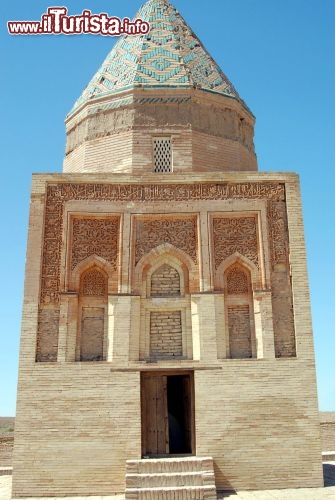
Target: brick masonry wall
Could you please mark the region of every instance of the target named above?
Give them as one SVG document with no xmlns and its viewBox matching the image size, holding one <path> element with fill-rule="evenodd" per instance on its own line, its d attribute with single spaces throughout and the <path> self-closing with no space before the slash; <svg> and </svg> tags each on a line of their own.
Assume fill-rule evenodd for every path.
<svg viewBox="0 0 335 500">
<path fill-rule="evenodd" d="M 152 144 L 153 137 L 165 135 L 171 137 L 173 154 L 173 171 L 180 173 L 195 171 L 215 171 L 257 171 L 257 160 L 254 152 L 253 135 L 254 120 L 239 102 L 195 90 L 178 91 L 184 97 L 185 103 L 158 103 L 160 97 L 164 99 L 176 95 L 165 90 L 161 91 L 155 89 L 152 96 L 155 103 L 129 104 L 113 110 L 92 112 L 94 107 L 85 110 L 67 120 L 67 152 L 64 162 L 64 172 L 80 172 L 148 173 L 153 171 Z M 152 93 L 146 89 L 145 95 L 136 90 L 129 93 L 147 98 Z"/>
<path fill-rule="evenodd" d="M 157 359 L 178 357 L 182 355 L 182 336 L 181 313 L 180 311 L 168 311 L 164 312 L 151 312 L 150 319 L 150 356 Z"/>
<path fill-rule="evenodd" d="M 214 458 L 216 482 L 218 489 L 276 489 L 280 483 L 284 488 L 323 486 L 323 481 L 319 435 L 319 415 L 317 409 L 316 391 L 310 389 L 314 379 L 314 364 L 296 360 L 262 361 L 261 366 L 254 360 L 230 360 L 228 364 L 223 364 L 221 370 L 195 371 L 195 384 L 197 447 L 197 456 L 210 456 Z"/>
<path fill-rule="evenodd" d="M 236 305 L 228 307 L 228 322 L 229 334 L 230 356 L 232 358 L 249 358 L 252 356 L 251 341 L 250 315 L 249 306 L 247 305 Z"/>
<path fill-rule="evenodd" d="M 178 296 L 180 293 L 180 277 L 178 271 L 172 267 L 166 264 L 162 266 L 154 272 L 151 278 L 151 297 L 160 296 Z"/>
<path fill-rule="evenodd" d="M 103 359 L 103 348 L 104 326 L 104 308 L 84 307 L 82 311 L 82 322 L 80 358 L 83 361 L 95 361 Z"/>
<path fill-rule="evenodd" d="M 39 335 L 37 345 L 36 359 L 41 362 L 54 361 L 57 359 L 58 338 L 59 318 L 59 311 L 52 306 L 51 307 L 47 306 L 47 307 L 42 308 L 39 316 L 38 331 L 43 332 L 45 331 L 49 333 L 46 335 Z"/>
<path fill-rule="evenodd" d="M 123 491 L 125 486 L 125 465 L 127 458 L 139 459 L 141 451 L 140 396 L 140 373 L 129 373 L 111 372 L 110 364 L 100 363 L 68 364 L 46 365 L 38 364 L 23 371 L 20 388 L 21 397 L 17 407 L 13 480 L 13 497 L 25 497 L 56 496 L 101 496 Z"/>
<path fill-rule="evenodd" d="M 320 415 L 321 435 L 322 449 L 324 452 L 329 451 L 335 451 L 335 412 L 321 412 Z"/>
<path fill-rule="evenodd" d="M 254 153 L 250 151 L 238 141 L 225 138 L 212 136 L 206 133 L 195 131 L 192 133 L 193 157 L 193 166 L 194 170 L 199 172 L 208 170 L 208 165 L 212 166 L 210 170 L 219 172 L 231 170 L 233 164 L 237 170 L 243 171 L 248 170 L 248 171 L 257 170 L 257 161 Z"/>
</svg>

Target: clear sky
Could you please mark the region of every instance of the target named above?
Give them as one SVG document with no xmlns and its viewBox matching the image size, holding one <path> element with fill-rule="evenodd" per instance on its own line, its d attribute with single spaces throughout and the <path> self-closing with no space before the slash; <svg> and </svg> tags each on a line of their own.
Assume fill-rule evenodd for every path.
<svg viewBox="0 0 335 500">
<path fill-rule="evenodd" d="M 335 299 L 335 267 L 332 263 L 332 255 L 335 245 L 334 221 L 335 177 L 335 55 L 335 0 L 206 0 L 174 0 L 176 6 L 229 78 L 257 118 L 255 141 L 260 170 L 298 172 L 301 178 L 316 353 L 320 410 L 335 410 L 335 329 L 334 325 Z M 19 339 L 31 174 L 35 172 L 61 172 L 65 143 L 64 118 L 117 39 L 91 35 L 69 36 L 9 36 L 6 25 L 7 20 L 38 20 L 50 5 L 65 5 L 73 16 L 87 8 L 94 13 L 107 12 L 110 16 L 133 17 L 141 4 L 141 0 L 71 0 L 61 3 L 49 3 L 44 0 L 13 0 L 0 2 L 1 88 L 1 198 L 1 257 L 0 318 L 0 416 L 15 415 L 15 406 Z"/>
</svg>

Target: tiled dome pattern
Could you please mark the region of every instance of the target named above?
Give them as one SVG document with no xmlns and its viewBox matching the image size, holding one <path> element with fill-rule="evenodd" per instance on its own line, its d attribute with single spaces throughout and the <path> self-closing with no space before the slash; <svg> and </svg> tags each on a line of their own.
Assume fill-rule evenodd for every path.
<svg viewBox="0 0 335 500">
<path fill-rule="evenodd" d="M 72 113 L 83 103 L 95 98 L 113 94 L 131 87 L 167 87 L 186 88 L 195 87 L 241 100 L 230 82 L 176 9 L 168 0 L 149 0 L 144 4 L 134 18 L 140 18 L 150 23 L 151 28 L 149 34 L 134 36 L 124 36 L 120 38 L 75 104 Z"/>
</svg>

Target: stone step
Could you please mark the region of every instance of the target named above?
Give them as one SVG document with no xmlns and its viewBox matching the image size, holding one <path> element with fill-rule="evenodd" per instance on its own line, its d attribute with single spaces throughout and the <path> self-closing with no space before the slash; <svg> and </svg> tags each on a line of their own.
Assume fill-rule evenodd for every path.
<svg viewBox="0 0 335 500">
<path fill-rule="evenodd" d="M 203 486 L 215 484 L 214 472 L 200 471 L 196 471 L 194 472 L 166 473 L 144 474 L 126 474 L 126 480 L 127 488 L 139 488 L 156 487 L 163 486 L 161 487 L 186 486 Z"/>
<path fill-rule="evenodd" d="M 194 472 L 198 471 L 211 472 L 213 471 L 213 459 L 210 457 L 182 457 L 178 458 L 147 459 L 139 460 L 129 460 L 126 465 L 128 474 L 148 474 L 182 472 Z"/>
<path fill-rule="evenodd" d="M 217 500 L 216 489 L 212 486 L 186 486 L 184 487 L 168 487 L 146 488 L 141 489 L 139 488 L 126 488 L 125 500 Z"/>
<path fill-rule="evenodd" d="M 125 500 L 217 500 L 212 457 L 181 457 L 174 458 L 147 459 L 127 461 L 126 466 L 126 483 Z"/>
</svg>

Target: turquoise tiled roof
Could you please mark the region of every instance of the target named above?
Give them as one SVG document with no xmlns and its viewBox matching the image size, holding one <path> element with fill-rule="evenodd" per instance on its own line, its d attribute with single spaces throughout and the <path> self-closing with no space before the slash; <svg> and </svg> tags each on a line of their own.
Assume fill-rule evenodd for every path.
<svg viewBox="0 0 335 500">
<path fill-rule="evenodd" d="M 158 87 L 187 88 L 194 87 L 213 92 L 241 100 L 230 82 L 176 9 L 168 0 L 148 0 L 136 14 L 135 19 L 140 18 L 150 23 L 151 28 L 148 34 L 135 36 L 122 36 L 108 55 L 103 63 L 75 104 L 72 112 L 76 110 L 80 105 L 94 98 L 111 95 L 131 87 Z"/>
</svg>

